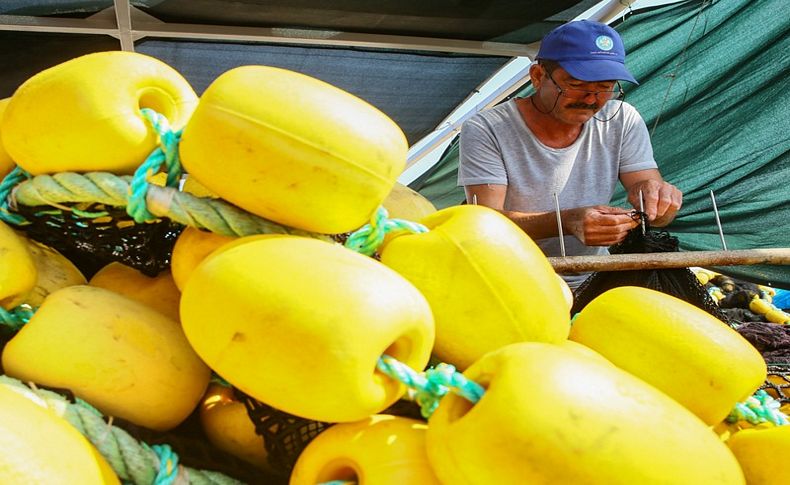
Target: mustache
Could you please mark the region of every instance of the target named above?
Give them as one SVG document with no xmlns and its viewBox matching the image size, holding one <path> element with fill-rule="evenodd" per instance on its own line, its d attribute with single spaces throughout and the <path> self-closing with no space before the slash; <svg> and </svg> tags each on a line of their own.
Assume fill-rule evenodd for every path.
<svg viewBox="0 0 790 485">
<path fill-rule="evenodd" d="M 594 110 L 600 109 L 598 104 L 574 103 L 573 103 L 569 105 L 567 105 L 568 110 L 569 109 Z"/>
</svg>

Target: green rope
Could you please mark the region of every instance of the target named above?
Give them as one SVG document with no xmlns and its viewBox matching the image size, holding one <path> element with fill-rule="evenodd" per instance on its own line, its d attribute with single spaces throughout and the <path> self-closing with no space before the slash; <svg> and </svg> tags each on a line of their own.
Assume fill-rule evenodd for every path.
<svg viewBox="0 0 790 485">
<path fill-rule="evenodd" d="M 402 232 L 423 233 L 428 232 L 427 227 L 418 223 L 401 219 L 388 219 L 388 211 L 381 205 L 371 219 L 370 223 L 365 225 L 350 235 L 345 244 L 346 247 L 365 255 L 372 256 L 383 242 L 386 235 L 390 233 Z"/>
<path fill-rule="evenodd" d="M 737 403 L 726 419 L 728 423 L 735 423 L 739 421 L 746 421 L 754 425 L 768 422 L 776 426 L 788 425 L 790 422 L 785 414 L 779 410 L 781 405 L 780 402 L 771 397 L 766 391 L 761 389 L 742 403 Z"/>
<path fill-rule="evenodd" d="M 138 223 L 148 222 L 157 219 L 155 215 L 150 212 L 146 206 L 146 199 L 149 185 L 147 181 L 148 177 L 159 172 L 160 168 L 164 164 L 167 171 L 166 187 L 176 187 L 182 173 L 178 150 L 178 146 L 181 136 L 181 131 L 173 132 L 166 118 L 162 115 L 148 108 L 143 108 L 140 112 L 151 124 L 158 136 L 158 142 L 160 146 L 155 149 L 135 172 L 130 187 L 130 193 L 127 206 L 127 213 Z"/>
<path fill-rule="evenodd" d="M 20 215 L 10 211 L 9 199 L 13 188 L 21 182 L 32 177 L 26 172 L 17 166 L 11 172 L 6 175 L 0 183 L 0 220 L 17 226 L 29 223 L 25 218 Z"/>
<path fill-rule="evenodd" d="M 237 237 L 258 234 L 289 234 L 315 238 L 331 241 L 329 236 L 314 234 L 280 225 L 249 213 L 220 199 L 200 198 L 184 192 L 149 184 L 147 198 L 147 208 L 156 216 L 170 219 L 174 222 L 228 236 Z M 29 206 L 56 206 L 68 203 L 98 203 L 114 207 L 126 207 L 131 177 L 102 172 L 92 172 L 84 174 L 62 172 L 51 175 L 40 175 L 21 183 L 16 189 L 15 198 L 18 204 Z"/>
<path fill-rule="evenodd" d="M 19 331 L 32 317 L 36 309 L 27 304 L 23 304 L 12 309 L 9 311 L 0 306 L 0 325 L 3 325 L 9 328 L 14 332 Z"/>
<path fill-rule="evenodd" d="M 177 464 L 177 458 L 168 447 L 149 446 L 136 440 L 125 431 L 109 424 L 97 410 L 79 398 L 73 404 L 59 394 L 41 389 L 31 389 L 19 381 L 0 374 L 0 383 L 32 392 L 44 402 L 50 409 L 63 410 L 62 416 L 91 442 L 109 463 L 122 482 L 137 485 L 168 484 L 178 480 L 183 480 L 187 483 L 199 485 L 234 485 L 243 483 L 217 472 L 193 469 Z M 167 481 L 172 469 L 176 472 L 171 481 Z"/>
<path fill-rule="evenodd" d="M 429 418 L 438 406 L 442 397 L 452 391 L 471 402 L 476 403 L 481 399 L 485 392 L 484 388 L 478 384 L 465 378 L 462 374 L 457 372 L 454 366 L 442 363 L 421 373 L 417 372 L 388 355 L 382 355 L 377 362 L 377 368 L 386 375 L 404 384 L 415 391 L 415 401 L 421 406 L 421 413 L 425 418 Z"/>
</svg>

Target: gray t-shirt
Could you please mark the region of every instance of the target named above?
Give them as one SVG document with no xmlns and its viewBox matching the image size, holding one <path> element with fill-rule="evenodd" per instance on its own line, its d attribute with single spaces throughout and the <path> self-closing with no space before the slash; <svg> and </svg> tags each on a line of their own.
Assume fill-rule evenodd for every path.
<svg viewBox="0 0 790 485">
<path fill-rule="evenodd" d="M 610 121 L 602 122 L 592 119 L 584 124 L 577 140 L 570 146 L 563 148 L 551 148 L 539 141 L 525 123 L 513 99 L 493 108 L 479 113 L 464 123 L 460 138 L 460 162 L 458 176 L 458 186 L 488 184 L 507 185 L 504 210 L 527 212 L 554 212 L 553 194 L 557 193 L 560 209 L 609 204 L 619 179 L 619 174 L 657 168 L 645 123 L 635 108 L 626 102 L 610 101 L 595 117 L 603 119 L 615 115 Z M 607 254 L 607 247 L 584 246 L 575 236 L 565 235 L 564 240 L 567 255 L 588 255 Z M 559 237 L 535 240 L 547 256 L 561 256 Z M 571 287 L 576 288 L 586 277 L 586 275 L 563 275 Z"/>
</svg>

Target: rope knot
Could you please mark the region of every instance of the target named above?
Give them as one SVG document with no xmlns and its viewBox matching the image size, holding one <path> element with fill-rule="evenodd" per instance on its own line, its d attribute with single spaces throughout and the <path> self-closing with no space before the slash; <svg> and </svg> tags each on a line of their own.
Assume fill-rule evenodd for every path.
<svg viewBox="0 0 790 485">
<path fill-rule="evenodd" d="M 9 200 L 12 192 L 15 186 L 24 181 L 31 178 L 31 175 L 16 165 L 13 170 L 6 175 L 0 182 L 0 220 L 18 226 L 27 224 L 28 222 L 25 218 L 18 214 L 11 212 L 11 204 Z"/>
<path fill-rule="evenodd" d="M 372 256 L 382 244 L 387 234 L 407 231 L 415 234 L 428 232 L 428 228 L 421 224 L 414 222 L 401 219 L 388 219 L 388 211 L 382 206 L 380 206 L 371 218 L 371 222 L 365 225 L 350 235 L 345 244 L 346 247 L 360 253 L 368 256 Z"/>
<path fill-rule="evenodd" d="M 16 307 L 9 311 L 4 309 L 3 307 L 0 307 L 0 325 L 5 325 L 15 332 L 19 331 L 32 317 L 36 309 L 27 304 L 23 304 Z"/>
<path fill-rule="evenodd" d="M 148 178 L 154 174 L 158 173 L 164 163 L 167 174 L 166 187 L 176 187 L 182 173 L 178 148 L 182 134 L 181 130 L 174 132 L 171 128 L 167 119 L 162 115 L 148 108 L 142 108 L 141 112 L 143 116 L 152 126 L 157 136 L 158 146 L 135 172 L 130 185 L 130 191 L 127 208 L 127 213 L 138 223 L 148 222 L 158 218 L 146 208 L 146 198 L 148 190 Z"/>
<path fill-rule="evenodd" d="M 770 423 L 776 426 L 788 425 L 790 422 L 785 414 L 779 410 L 780 406 L 780 402 L 771 397 L 765 390 L 761 389 L 741 403 L 737 403 L 726 419 L 728 423 L 735 423 L 739 421 L 746 421 L 751 424 L 756 425 L 764 423 Z"/>
</svg>

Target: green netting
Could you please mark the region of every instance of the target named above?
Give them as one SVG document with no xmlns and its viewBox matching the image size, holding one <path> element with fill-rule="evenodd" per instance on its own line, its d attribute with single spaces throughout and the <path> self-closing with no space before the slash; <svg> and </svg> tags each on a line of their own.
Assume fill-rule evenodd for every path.
<svg viewBox="0 0 790 485">
<path fill-rule="evenodd" d="M 635 13 L 616 26 L 626 45 L 628 67 L 642 84 L 627 88 L 627 100 L 641 112 L 651 132 L 656 159 L 665 178 L 684 191 L 684 206 L 668 230 L 680 239 L 681 250 L 711 250 L 722 249 L 709 191 L 714 191 L 728 249 L 788 247 L 784 222 L 790 219 L 789 189 L 790 179 L 790 134 L 786 121 L 790 113 L 790 75 L 790 39 L 786 0 L 726 0 L 712 1 L 692 0 Z M 458 157 L 457 144 L 453 144 L 432 171 L 411 185 L 441 208 L 463 201 L 463 190 L 455 186 Z M 782 287 L 790 287 L 790 266 L 742 266 L 717 269 L 741 278 Z M 615 195 L 613 205 L 628 206 L 621 189 Z"/>
</svg>

